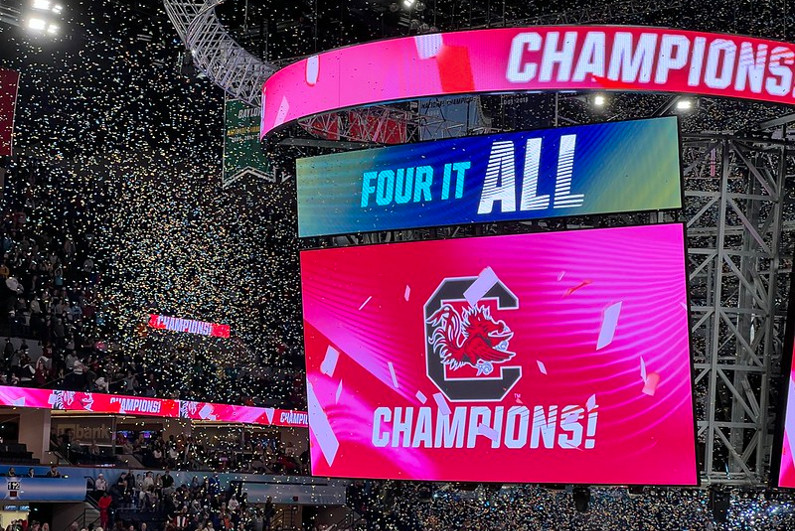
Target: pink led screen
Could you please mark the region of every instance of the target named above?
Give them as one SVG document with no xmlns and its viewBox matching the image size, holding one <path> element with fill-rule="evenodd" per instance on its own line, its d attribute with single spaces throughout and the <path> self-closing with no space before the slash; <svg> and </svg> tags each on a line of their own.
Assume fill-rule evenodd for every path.
<svg viewBox="0 0 795 531">
<path fill-rule="evenodd" d="M 434 241 L 304 251 L 301 258 L 312 472 L 320 476 L 386 478 L 444 481 L 692 485 L 697 483 L 683 233 L 681 224 L 647 226 Z"/>
<path fill-rule="evenodd" d="M 793 104 L 793 67 L 795 63 L 795 45 L 740 36 L 644 27 L 619 27 L 555 26 L 551 27 L 505 28 L 423 35 L 368 43 L 334 50 L 303 59 L 276 72 L 263 85 L 261 136 L 285 123 L 304 117 L 337 109 L 375 103 L 449 94 L 514 91 L 594 90 L 648 91 L 727 96 Z"/>
</svg>

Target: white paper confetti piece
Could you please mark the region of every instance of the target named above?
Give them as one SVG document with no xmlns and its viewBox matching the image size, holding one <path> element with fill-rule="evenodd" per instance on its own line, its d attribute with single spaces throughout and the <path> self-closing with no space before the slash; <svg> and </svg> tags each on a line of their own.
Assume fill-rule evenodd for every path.
<svg viewBox="0 0 795 531">
<path fill-rule="evenodd" d="M 369 296 L 362 304 L 359 308 L 359 311 L 361 311 L 368 303 L 372 298 L 372 296 Z"/>
<path fill-rule="evenodd" d="M 540 372 L 545 375 L 548 375 L 547 370 L 544 363 L 542 361 L 538 360 L 537 359 L 537 364 Z"/>
<path fill-rule="evenodd" d="M 316 84 L 318 78 L 319 70 L 319 55 L 313 55 L 307 59 L 306 64 L 306 81 L 308 85 L 313 86 Z"/>
<path fill-rule="evenodd" d="M 320 367 L 320 372 L 328 376 L 332 377 L 336 367 L 339 357 L 339 353 L 333 346 L 329 345 L 327 349 L 325 357 Z"/>
<path fill-rule="evenodd" d="M 447 416 L 451 413 L 450 409 L 442 393 L 436 393 L 432 396 L 436 402 L 440 412 L 443 416 Z"/>
<path fill-rule="evenodd" d="M 289 109 L 290 108 L 288 100 L 284 97 L 283 97 L 276 115 L 274 122 L 274 127 L 283 124 L 286 120 Z"/>
<path fill-rule="evenodd" d="M 316 439 L 323 455 L 330 467 L 332 465 L 339 447 L 339 442 L 331 427 L 330 423 L 317 398 L 311 383 L 307 382 L 307 400 L 308 412 L 310 420 L 310 428 Z"/>
<path fill-rule="evenodd" d="M 275 408 L 264 408 L 264 412 L 265 414 L 269 424 L 273 422 L 273 417 L 275 412 Z"/>
<path fill-rule="evenodd" d="M 420 59 L 427 59 L 437 56 L 443 45 L 442 34 L 434 34 L 418 35 L 414 37 L 416 48 Z"/>
<path fill-rule="evenodd" d="M 588 411 L 590 411 L 597 407 L 596 400 L 596 395 L 592 394 L 588 399 L 586 403 L 586 407 Z"/>
<path fill-rule="evenodd" d="M 424 404 L 427 402 L 427 398 L 422 392 L 418 390 L 415 395 L 417 399 L 420 403 Z"/>
<path fill-rule="evenodd" d="M 640 372 L 641 378 L 645 383 L 647 379 L 647 374 L 645 362 L 642 356 L 640 359 Z"/>
<path fill-rule="evenodd" d="M 399 386 L 396 374 L 393 363 L 389 360 L 388 365 L 388 366 L 392 380 L 393 385 L 395 389 L 399 389 Z"/>
<path fill-rule="evenodd" d="M 687 311 L 687 304 L 685 302 L 681 301 L 679 303 L 682 308 Z"/>
<path fill-rule="evenodd" d="M 411 291 L 410 286 L 407 285 L 405 288 L 404 295 L 404 300 L 408 302 L 410 297 L 410 293 Z"/>
<path fill-rule="evenodd" d="M 642 392 L 647 395 L 654 396 L 660 379 L 660 374 L 652 372 L 647 375 Z"/>
<path fill-rule="evenodd" d="M 480 422 L 477 427 L 478 433 L 485 436 L 496 443 L 499 439 L 499 435 L 497 431 L 486 425 Z"/>
<path fill-rule="evenodd" d="M 621 309 L 622 303 L 618 301 L 618 303 L 613 304 L 604 310 L 602 324 L 596 346 L 596 350 L 599 350 L 609 345 L 613 340 Z"/>
<path fill-rule="evenodd" d="M 343 385 L 342 381 L 340 381 L 337 389 L 335 395 L 335 403 L 338 403 L 343 389 Z"/>
<path fill-rule="evenodd" d="M 565 275 L 565 271 L 561 271 L 558 275 L 557 277 L 557 281 L 561 281 L 564 277 Z"/>
<path fill-rule="evenodd" d="M 477 278 L 464 293 L 464 297 L 470 305 L 474 307 L 477 303 L 499 280 L 491 267 L 486 267 L 479 275 Z"/>
</svg>

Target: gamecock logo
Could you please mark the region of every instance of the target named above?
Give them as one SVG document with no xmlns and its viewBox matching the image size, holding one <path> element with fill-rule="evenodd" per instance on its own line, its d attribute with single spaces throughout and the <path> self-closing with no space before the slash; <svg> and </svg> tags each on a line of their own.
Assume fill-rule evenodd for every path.
<svg viewBox="0 0 795 531">
<path fill-rule="evenodd" d="M 464 293 L 476 281 L 477 277 L 444 279 L 425 305 L 426 360 L 427 374 L 449 401 L 498 401 L 504 398 L 521 376 L 521 367 L 507 367 L 503 365 L 517 354 L 509 349 L 514 333 L 505 322 L 492 316 L 492 311 L 512 310 L 518 308 L 518 299 L 499 279 L 473 307 L 465 300 Z M 467 366 L 478 371 L 473 375 L 461 377 L 452 375 Z"/>
</svg>

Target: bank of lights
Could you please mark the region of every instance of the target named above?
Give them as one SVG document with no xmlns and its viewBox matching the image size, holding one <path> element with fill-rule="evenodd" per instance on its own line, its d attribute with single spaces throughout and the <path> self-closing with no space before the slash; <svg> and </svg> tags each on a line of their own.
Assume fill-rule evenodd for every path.
<svg viewBox="0 0 795 531">
<path fill-rule="evenodd" d="M 599 107 L 603 107 L 606 103 L 606 97 L 603 95 L 598 95 L 594 96 L 593 101 L 594 106 Z"/>
<path fill-rule="evenodd" d="M 692 99 L 679 99 L 676 104 L 676 110 L 686 112 L 692 110 L 694 106 L 694 103 Z"/>
<path fill-rule="evenodd" d="M 48 0 L 33 0 L 32 5 L 33 9 L 44 11 L 51 11 L 56 14 L 60 14 L 63 10 L 63 6 L 59 4 L 54 4 Z"/>
<path fill-rule="evenodd" d="M 403 0 L 403 6 L 408 9 L 412 8 L 416 2 L 416 0 Z"/>
<path fill-rule="evenodd" d="M 27 27 L 32 30 L 37 31 L 45 31 L 51 35 L 56 35 L 59 30 L 59 26 L 53 23 L 49 23 L 45 20 L 41 18 L 36 17 L 32 17 L 28 19 Z"/>
</svg>

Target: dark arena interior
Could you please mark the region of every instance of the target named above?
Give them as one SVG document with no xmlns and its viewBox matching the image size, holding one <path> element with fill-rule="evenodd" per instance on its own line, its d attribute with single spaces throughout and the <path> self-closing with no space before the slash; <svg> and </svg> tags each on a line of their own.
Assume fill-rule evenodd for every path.
<svg viewBox="0 0 795 531">
<path fill-rule="evenodd" d="M 795 249 L 795 11 L 787 0 L 581 0 L 0 0 L 0 528 L 9 531 L 276 531 L 795 530 L 795 301 L 790 297 Z"/>
</svg>

